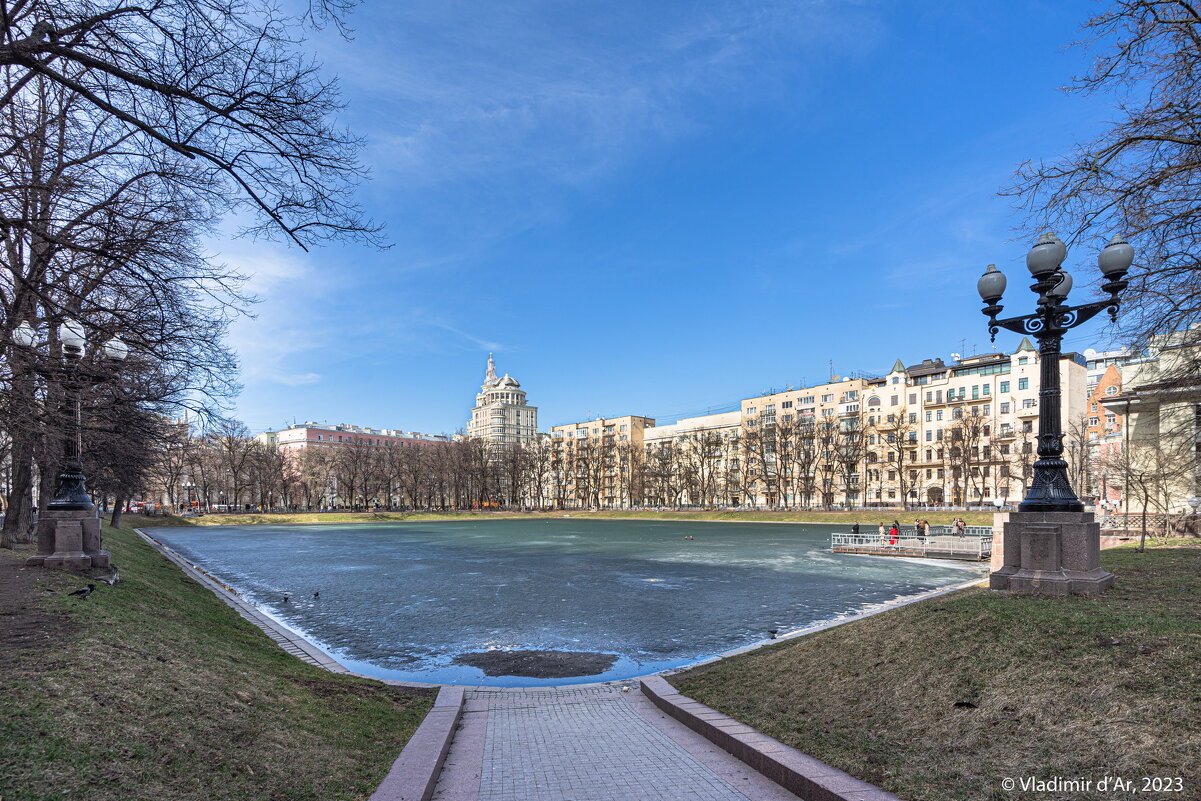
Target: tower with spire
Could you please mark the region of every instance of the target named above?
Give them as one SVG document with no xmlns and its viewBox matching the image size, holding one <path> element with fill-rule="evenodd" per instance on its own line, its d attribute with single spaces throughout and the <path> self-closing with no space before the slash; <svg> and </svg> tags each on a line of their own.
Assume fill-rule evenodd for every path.
<svg viewBox="0 0 1201 801">
<path fill-rule="evenodd" d="M 517 380 L 507 374 L 497 377 L 493 354 L 489 353 L 484 381 L 478 394 L 466 428 L 466 434 L 498 444 L 517 444 L 532 441 L 537 435 L 537 407 L 528 405 L 526 394 Z"/>
</svg>

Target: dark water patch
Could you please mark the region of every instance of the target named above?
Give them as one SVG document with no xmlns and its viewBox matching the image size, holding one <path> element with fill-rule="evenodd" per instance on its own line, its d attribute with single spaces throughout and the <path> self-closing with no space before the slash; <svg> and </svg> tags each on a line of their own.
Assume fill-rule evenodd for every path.
<svg viewBox="0 0 1201 801">
<path fill-rule="evenodd" d="M 480 669 L 487 677 L 509 676 L 544 679 L 589 676 L 601 674 L 613 667 L 619 655 L 588 652 L 579 652 L 532 650 L 502 651 L 467 652 L 456 657 L 455 663 Z"/>
</svg>

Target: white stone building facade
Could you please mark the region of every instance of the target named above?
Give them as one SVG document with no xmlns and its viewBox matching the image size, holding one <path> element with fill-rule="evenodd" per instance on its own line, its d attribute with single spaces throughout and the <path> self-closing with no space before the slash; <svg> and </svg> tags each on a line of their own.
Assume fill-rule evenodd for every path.
<svg viewBox="0 0 1201 801">
<path fill-rule="evenodd" d="M 466 435 L 498 444 L 510 445 L 531 443 L 536 439 L 538 430 L 537 408 L 528 404 L 526 393 L 516 379 L 507 374 L 497 377 L 493 355 L 489 354 L 485 379 L 478 394 L 466 428 Z"/>
</svg>

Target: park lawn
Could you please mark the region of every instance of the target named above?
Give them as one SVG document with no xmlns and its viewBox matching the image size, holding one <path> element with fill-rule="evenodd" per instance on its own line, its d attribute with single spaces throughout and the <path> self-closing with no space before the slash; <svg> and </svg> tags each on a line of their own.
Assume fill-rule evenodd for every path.
<svg viewBox="0 0 1201 801">
<path fill-rule="evenodd" d="M 1141 787 L 1143 777 L 1183 777 L 1183 792 L 1151 794 L 1158 798 L 1201 798 L 1201 549 L 1196 540 L 1171 540 L 1140 554 L 1129 546 L 1103 551 L 1102 564 L 1117 576 L 1116 586 L 1099 599 L 1009 597 L 980 587 L 921 602 L 671 677 L 679 691 L 825 762 L 912 801 L 1042 798 L 1088 801 L 1114 798 L 1115 793 L 1007 793 L 1000 784 L 1005 777 L 1065 778 L 1121 776 Z"/>
<path fill-rule="evenodd" d="M 366 799 L 379 783 L 434 701 L 430 690 L 393 688 L 371 680 L 332 674 L 291 657 L 209 591 L 192 581 L 127 528 L 118 531 L 105 527 L 105 543 L 123 580 L 111 587 L 101 583 L 87 601 L 65 594 L 85 582 L 77 577 L 48 570 L 29 582 L 37 611 L 59 635 L 36 646 L 7 649 L 0 674 L 0 796 L 5 801 L 78 798 L 94 801 L 177 801 Z M 26 553 L 0 550 L 0 560 L 22 559 Z"/>
<path fill-rule="evenodd" d="M 927 520 L 933 525 L 948 525 L 957 517 L 962 517 L 968 525 L 993 525 L 992 512 L 902 512 L 898 510 L 878 510 L 854 512 L 722 511 L 572 510 L 545 512 L 472 511 L 456 510 L 444 512 L 327 512 L 297 513 L 220 513 L 188 518 L 161 516 L 146 518 L 131 516 L 139 525 L 154 526 L 177 525 L 230 525 L 383 522 L 425 522 L 468 519 L 547 519 L 568 516 L 574 518 L 688 520 L 720 522 L 753 522 L 847 524 L 858 522 L 867 530 L 882 522 L 891 523 L 894 519 L 910 527 L 918 517 Z"/>
</svg>

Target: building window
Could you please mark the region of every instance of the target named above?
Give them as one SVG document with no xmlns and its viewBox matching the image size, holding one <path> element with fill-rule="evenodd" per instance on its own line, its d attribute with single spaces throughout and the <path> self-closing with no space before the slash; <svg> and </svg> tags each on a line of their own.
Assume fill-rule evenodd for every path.
<svg viewBox="0 0 1201 801">
<path fill-rule="evenodd" d="M 1114 396 L 1118 394 L 1118 387 L 1115 385 L 1111 385 L 1106 388 L 1105 393 L 1108 396 Z"/>
<path fill-rule="evenodd" d="M 1008 393 L 1010 390 L 1010 381 L 1001 381 L 1000 384 L 999 391 L 1002 393 Z"/>
<path fill-rule="evenodd" d="M 1029 388 L 1029 378 L 1018 378 L 1018 390 L 1025 390 Z"/>
<path fill-rule="evenodd" d="M 1023 409 L 1027 409 L 1034 408 L 1037 404 L 1037 399 L 1029 398 L 1023 400 Z"/>
</svg>

